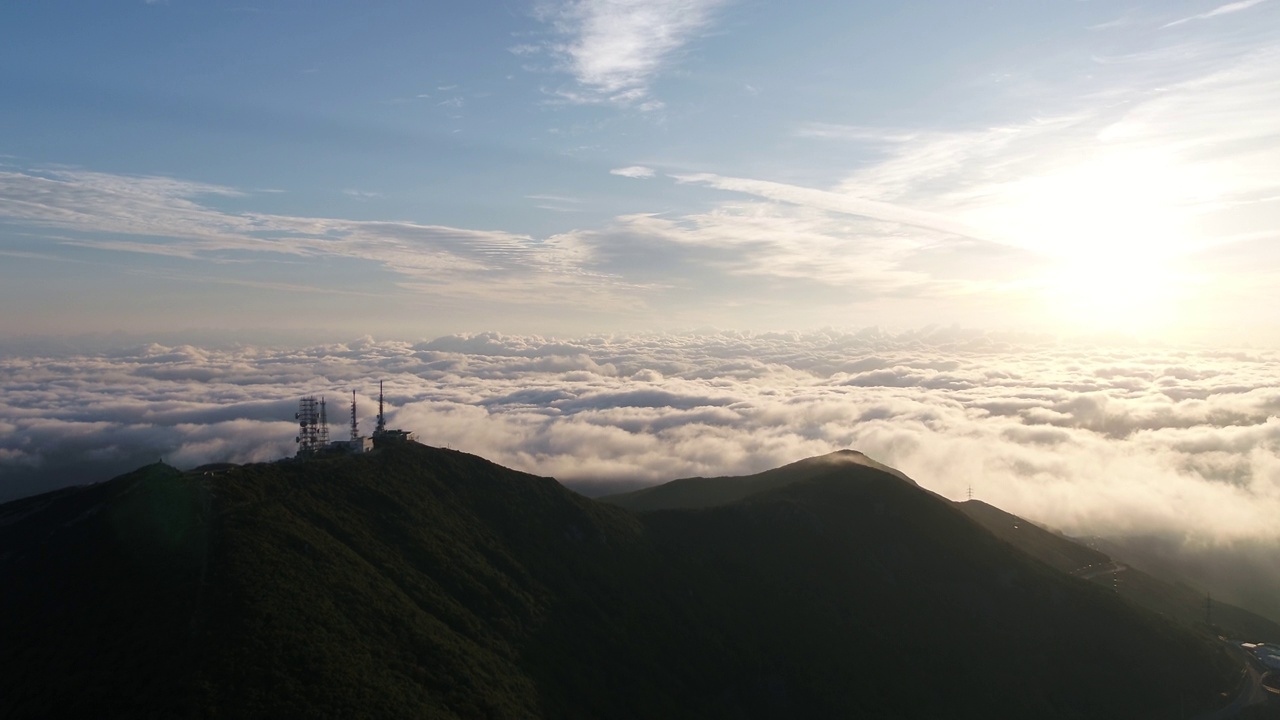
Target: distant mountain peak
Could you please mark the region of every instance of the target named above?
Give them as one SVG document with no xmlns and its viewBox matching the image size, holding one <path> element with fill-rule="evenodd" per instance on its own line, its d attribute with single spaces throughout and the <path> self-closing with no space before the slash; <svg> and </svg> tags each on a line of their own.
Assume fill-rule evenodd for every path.
<svg viewBox="0 0 1280 720">
<path fill-rule="evenodd" d="M 826 477 L 841 481 L 857 479 L 866 475 L 868 470 L 891 476 L 917 488 L 917 483 L 900 471 L 876 461 L 856 450 L 843 449 L 829 453 L 800 460 L 778 468 L 747 476 L 727 476 L 712 478 L 686 478 L 632 492 L 603 497 L 599 500 L 634 510 L 648 510 L 709 507 L 736 502 L 754 494 L 779 488 L 803 481 Z"/>
<path fill-rule="evenodd" d="M 803 468 L 816 468 L 828 465 L 833 466 L 853 464 L 871 468 L 894 476 L 914 486 L 919 486 L 915 481 L 897 469 L 876 461 L 860 451 L 849 449 L 842 449 L 830 453 L 805 459 L 784 467 Z"/>
</svg>

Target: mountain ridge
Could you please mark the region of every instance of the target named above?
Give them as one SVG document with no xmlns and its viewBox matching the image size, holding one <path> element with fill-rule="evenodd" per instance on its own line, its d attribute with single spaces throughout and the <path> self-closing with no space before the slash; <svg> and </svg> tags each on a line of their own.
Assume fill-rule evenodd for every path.
<svg viewBox="0 0 1280 720">
<path fill-rule="evenodd" d="M 816 476 L 837 467 L 860 467 L 889 474 L 912 485 L 918 484 L 898 470 L 874 461 L 859 451 L 845 449 L 822 455 L 804 459 L 770 470 L 745 476 L 692 477 L 679 479 L 630 492 L 596 497 L 598 501 L 616 505 L 637 511 L 660 509 L 708 507 L 740 500 L 756 493 L 781 487 L 805 478 Z"/>
<path fill-rule="evenodd" d="M 0 511 L 1 583 L 27 590 L 0 598 L 0 666 L 16 686 L 0 703 L 16 716 L 106 708 L 106 716 L 155 712 L 177 717 L 313 715 L 480 717 L 799 717 L 891 714 L 903 718 L 1016 711 L 1041 717 L 1163 717 L 1179 703 L 1209 709 L 1231 685 L 1232 663 L 1215 645 L 1023 555 L 929 492 L 863 462 L 827 463 L 802 480 L 716 507 L 636 513 L 582 497 L 545 478 L 510 470 L 466 453 L 414 445 L 354 457 L 240 466 L 205 475 L 154 465 L 112 481 Z M 71 698 L 59 690 L 69 682 L 84 690 Z M 1177 678 L 1182 698 L 1167 692 L 1169 678 Z"/>
</svg>

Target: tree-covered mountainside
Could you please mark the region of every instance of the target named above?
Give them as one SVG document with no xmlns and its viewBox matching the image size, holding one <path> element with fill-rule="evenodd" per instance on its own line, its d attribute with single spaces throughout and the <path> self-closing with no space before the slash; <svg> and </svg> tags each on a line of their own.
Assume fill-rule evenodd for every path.
<svg viewBox="0 0 1280 720">
<path fill-rule="evenodd" d="M 180 472 L 158 464 L 102 484 L 0 505 L 0 716 L 325 717 L 920 717 L 1167 718 L 1213 708 L 1234 685 L 1239 668 L 1216 644 L 1091 584 L 1058 572 L 992 535 L 948 503 L 891 472 L 860 462 L 809 462 L 802 477 L 715 507 L 638 513 L 586 499 L 547 479 L 516 472 L 463 453 L 408 444 L 360 456 Z"/>
</svg>

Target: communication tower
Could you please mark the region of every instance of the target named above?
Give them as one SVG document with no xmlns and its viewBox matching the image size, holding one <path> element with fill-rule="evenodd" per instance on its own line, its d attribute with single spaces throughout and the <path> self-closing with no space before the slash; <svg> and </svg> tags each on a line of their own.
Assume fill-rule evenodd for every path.
<svg viewBox="0 0 1280 720">
<path fill-rule="evenodd" d="M 358 427 L 356 397 L 356 391 L 353 389 L 350 415 L 351 421 L 351 442 L 360 442 Z"/>
<path fill-rule="evenodd" d="M 372 436 L 375 447 L 381 447 L 418 441 L 415 433 L 409 431 L 397 429 L 386 429 L 384 401 L 383 381 L 379 381 L 379 408 L 376 429 Z"/>
<path fill-rule="evenodd" d="M 298 455 L 304 455 L 313 454 L 323 446 L 320 441 L 320 412 L 318 407 L 317 400 L 314 396 L 306 396 L 301 399 L 299 412 L 294 415 L 299 423 L 299 433 L 295 440 L 298 444 Z"/>
<path fill-rule="evenodd" d="M 379 394 L 378 415 L 376 424 L 375 435 L 380 435 L 385 432 L 384 406 L 383 389 L 383 381 L 380 380 L 379 385 Z"/>
<path fill-rule="evenodd" d="M 323 448 L 328 446 L 329 442 L 329 433 L 326 409 L 325 398 L 322 396 L 319 401 L 319 425 L 317 431 L 317 447 Z"/>
</svg>

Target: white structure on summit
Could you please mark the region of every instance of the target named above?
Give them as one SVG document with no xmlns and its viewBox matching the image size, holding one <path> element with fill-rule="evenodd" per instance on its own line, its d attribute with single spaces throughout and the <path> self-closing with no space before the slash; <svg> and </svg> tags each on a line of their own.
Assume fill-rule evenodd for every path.
<svg viewBox="0 0 1280 720">
<path fill-rule="evenodd" d="M 410 431 L 395 429 L 388 430 L 385 426 L 383 386 L 383 382 L 379 381 L 379 406 L 378 417 L 373 437 L 374 447 L 392 444 L 417 441 L 416 434 Z"/>
<path fill-rule="evenodd" d="M 299 433 L 295 440 L 298 444 L 297 457 L 302 458 L 333 454 L 361 454 L 372 450 L 377 447 L 416 441 L 416 434 L 410 431 L 395 429 L 387 429 L 385 425 L 383 383 L 379 382 L 379 409 L 376 428 L 371 437 L 359 435 L 356 393 L 353 389 L 350 413 L 350 439 L 329 441 L 328 424 L 324 397 L 306 396 L 301 399 L 299 409 L 295 416 L 299 423 Z"/>
<path fill-rule="evenodd" d="M 346 441 L 336 441 L 328 444 L 333 450 L 350 454 L 360 454 L 372 450 L 374 445 L 372 438 L 359 435 L 356 396 L 356 391 L 352 390 L 352 397 L 350 415 L 351 420 L 350 439 Z"/>
</svg>

